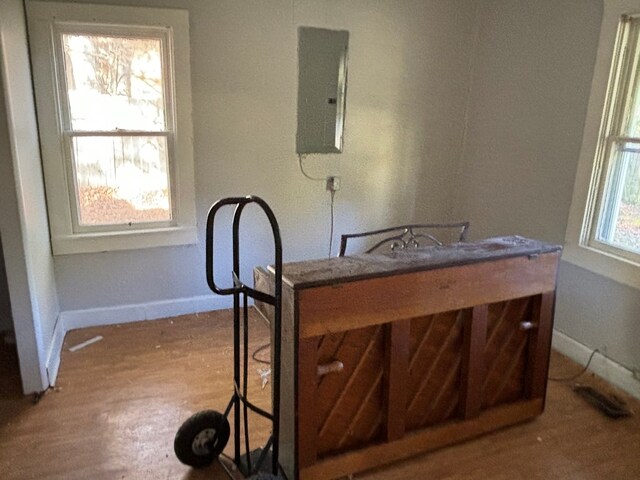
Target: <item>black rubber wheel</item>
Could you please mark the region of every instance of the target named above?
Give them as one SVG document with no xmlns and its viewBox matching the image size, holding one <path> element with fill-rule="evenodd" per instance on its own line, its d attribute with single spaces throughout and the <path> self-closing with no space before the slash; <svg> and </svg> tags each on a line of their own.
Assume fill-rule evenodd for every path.
<svg viewBox="0 0 640 480">
<path fill-rule="evenodd" d="M 201 468 L 209 465 L 216 459 L 226 446 L 230 433 L 229 421 L 221 413 L 211 410 L 197 412 L 184 422 L 176 434 L 174 442 L 174 450 L 177 457 L 182 463 L 195 468 Z"/>
</svg>

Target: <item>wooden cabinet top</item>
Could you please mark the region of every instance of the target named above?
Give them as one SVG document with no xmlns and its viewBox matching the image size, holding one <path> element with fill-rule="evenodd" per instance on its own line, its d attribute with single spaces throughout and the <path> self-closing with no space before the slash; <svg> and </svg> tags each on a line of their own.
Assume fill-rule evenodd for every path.
<svg viewBox="0 0 640 480">
<path fill-rule="evenodd" d="M 486 239 L 481 241 L 457 243 L 441 246 L 376 253 L 288 263 L 283 265 L 283 282 L 296 290 L 319 286 L 412 272 L 437 269 L 522 256 L 534 256 L 551 253 L 560 253 L 562 246 L 517 236 L 506 236 Z"/>
</svg>

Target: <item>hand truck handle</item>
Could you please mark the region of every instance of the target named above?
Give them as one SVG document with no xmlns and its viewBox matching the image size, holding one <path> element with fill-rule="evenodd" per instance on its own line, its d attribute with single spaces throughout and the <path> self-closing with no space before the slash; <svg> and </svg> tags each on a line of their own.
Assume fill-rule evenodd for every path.
<svg viewBox="0 0 640 480">
<path fill-rule="evenodd" d="M 240 280 L 239 237 L 239 227 L 241 215 L 245 206 L 252 203 L 256 203 L 262 208 L 268 219 L 273 232 L 275 247 L 275 262 L 276 270 L 280 270 L 279 266 L 282 264 L 282 251 L 281 240 L 278 225 L 274 214 L 266 202 L 259 197 L 255 196 L 247 196 L 245 197 L 231 197 L 222 199 L 213 204 L 209 211 L 207 218 L 206 237 L 206 272 L 207 282 L 211 290 L 220 295 L 229 295 L 252 289 L 244 285 Z M 233 277 L 234 286 L 229 288 L 222 288 L 217 285 L 214 278 L 214 248 L 215 238 L 214 225 L 216 215 L 221 208 L 230 205 L 236 205 L 233 220 Z"/>
</svg>

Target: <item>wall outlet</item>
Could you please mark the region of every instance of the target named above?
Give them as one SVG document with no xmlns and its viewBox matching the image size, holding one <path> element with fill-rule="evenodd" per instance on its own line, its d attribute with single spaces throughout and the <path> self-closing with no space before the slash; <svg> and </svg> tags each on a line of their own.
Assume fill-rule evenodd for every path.
<svg viewBox="0 0 640 480">
<path fill-rule="evenodd" d="M 327 176 L 326 179 L 326 190 L 335 192 L 341 189 L 341 181 L 340 177 L 336 176 Z"/>
</svg>

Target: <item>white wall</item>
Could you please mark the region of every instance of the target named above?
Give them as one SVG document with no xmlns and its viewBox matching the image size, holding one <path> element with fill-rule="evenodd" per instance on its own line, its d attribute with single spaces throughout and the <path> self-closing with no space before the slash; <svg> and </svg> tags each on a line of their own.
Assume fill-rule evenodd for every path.
<svg viewBox="0 0 640 480">
<path fill-rule="evenodd" d="M 559 275 L 559 284 L 556 317 L 556 328 L 560 331 L 592 350 L 597 348 L 606 356 L 629 369 L 640 374 L 640 352 L 638 346 L 640 334 L 640 291 L 594 273 L 568 262 L 562 262 Z"/>
<path fill-rule="evenodd" d="M 484 6 L 482 1 L 457 2 L 452 13 L 448 17 L 451 22 L 443 22 L 438 25 L 443 31 L 434 39 L 430 40 L 431 52 L 439 52 L 439 59 L 434 55 L 426 59 L 425 65 L 426 71 L 441 76 L 429 86 L 430 97 L 426 106 L 430 114 L 426 120 L 422 134 L 425 144 L 426 152 L 415 173 L 420 180 L 415 202 L 414 221 L 418 223 L 436 223 L 450 221 L 466 220 L 467 212 L 456 211 L 456 190 L 464 140 L 469 99 L 469 89 L 474 61 L 474 46 L 477 41 L 478 29 L 477 15 Z"/>
<path fill-rule="evenodd" d="M 26 30 L 23 13 L 23 6 L 21 0 L 3 0 L 0 4 L 0 68 L 2 75 L 0 86 L 0 181 L 0 234 L 2 238 L 23 386 L 25 393 L 40 391 L 49 386 L 45 367 L 58 314 L 58 305 L 49 238 L 34 106 L 31 85 L 31 77 L 26 47 Z"/>
<path fill-rule="evenodd" d="M 478 38 L 473 54 L 467 127 L 459 177 L 455 212 L 472 221 L 472 237 L 517 233 L 563 244 L 590 92 L 603 8 L 601 0 L 492 0 L 481 2 L 478 19 Z M 639 335 L 640 295 L 638 291 L 562 261 L 560 270 L 555 328 L 591 349 L 600 348 L 610 359 L 631 369 L 640 368 L 640 351 L 637 347 Z"/>
<path fill-rule="evenodd" d="M 322 182 L 310 182 L 299 173 L 295 151 L 297 81 L 297 27 L 303 25 L 350 30 L 347 101 L 344 152 L 339 155 L 310 156 L 305 167 L 312 176 L 341 175 L 343 188 L 336 196 L 336 240 L 340 233 L 404 222 L 416 217 L 442 220 L 448 213 L 452 164 L 459 156 L 470 36 L 474 14 L 467 1 L 398 1 L 237 0 L 130 0 L 126 4 L 187 8 L 190 14 L 195 166 L 200 243 L 195 246 L 55 257 L 55 272 L 62 311 L 169 300 L 209 294 L 204 278 L 203 227 L 208 207 L 222 196 L 258 194 L 271 204 L 282 227 L 285 261 L 328 255 L 329 199 Z M 250 227 L 244 270 L 247 275 L 253 266 L 270 262 L 270 241 Z M 217 273 L 229 280 L 231 269 L 228 256 L 219 259 Z M 425 168 L 425 182 L 415 174 Z"/>
<path fill-rule="evenodd" d="M 518 233 L 559 243 L 563 243 L 594 64 L 602 6 L 600 0 L 489 0 L 481 2 L 478 20 L 478 36 L 473 53 L 468 116 L 463 156 L 457 188 L 456 210 L 471 220 L 474 237 Z"/>
</svg>

